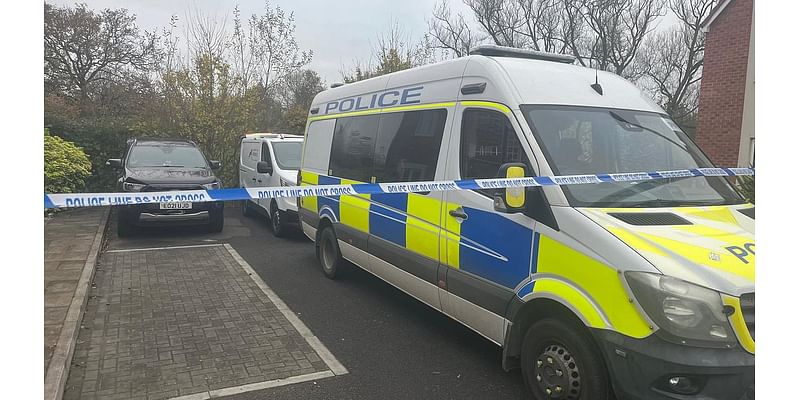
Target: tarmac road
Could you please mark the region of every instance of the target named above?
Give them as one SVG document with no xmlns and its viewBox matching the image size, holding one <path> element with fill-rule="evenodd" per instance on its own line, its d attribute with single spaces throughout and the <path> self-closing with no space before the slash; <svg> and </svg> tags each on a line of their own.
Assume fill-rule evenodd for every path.
<svg viewBox="0 0 800 400">
<path fill-rule="evenodd" d="M 527 398 L 519 371 L 504 372 L 501 367 L 501 349 L 472 331 L 357 267 L 351 268 L 345 276 L 334 281 L 324 276 L 314 256 L 314 246 L 298 229 L 288 238 L 277 238 L 272 235 L 266 217 L 242 217 L 237 203 L 228 203 L 224 232 L 216 234 L 203 233 L 198 228 L 181 228 L 146 230 L 131 238 L 117 238 L 113 221 L 108 249 L 119 249 L 218 243 L 229 243 L 246 260 L 273 290 L 350 372 L 344 375 L 226 397 L 230 400 L 271 399 L 521 399 Z"/>
</svg>

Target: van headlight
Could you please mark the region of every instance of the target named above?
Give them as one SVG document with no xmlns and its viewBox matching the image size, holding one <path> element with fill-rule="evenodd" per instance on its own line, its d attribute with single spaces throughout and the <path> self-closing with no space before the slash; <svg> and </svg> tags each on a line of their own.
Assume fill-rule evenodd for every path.
<svg viewBox="0 0 800 400">
<path fill-rule="evenodd" d="M 135 183 L 131 182 L 123 182 L 122 187 L 123 191 L 126 192 L 139 192 L 143 190 L 146 185 L 144 184 Z"/>
<path fill-rule="evenodd" d="M 219 181 L 215 181 L 215 182 L 204 184 L 202 185 L 204 189 L 208 190 L 219 189 L 221 188 L 221 184 Z"/>
<path fill-rule="evenodd" d="M 661 328 L 661 334 L 665 339 L 682 344 L 726 347 L 737 342 L 728 322 L 728 316 L 719 292 L 675 278 L 659 274 L 640 272 L 626 272 L 625 276 L 636 298 L 650 318 Z"/>
</svg>

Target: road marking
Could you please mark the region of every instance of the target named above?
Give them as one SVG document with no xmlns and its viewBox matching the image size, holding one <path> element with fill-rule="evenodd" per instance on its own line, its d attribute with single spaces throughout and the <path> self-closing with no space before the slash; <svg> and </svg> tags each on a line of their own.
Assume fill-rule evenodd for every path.
<svg viewBox="0 0 800 400">
<path fill-rule="evenodd" d="M 293 384 L 335 376 L 332 371 L 323 371 L 309 374 L 295 376 L 287 378 L 255 383 L 239 386 L 219 389 L 193 394 L 171 398 L 170 400 L 205 400 L 213 398 L 238 394 L 253 391 Z"/>
<path fill-rule="evenodd" d="M 178 246 L 156 247 L 149 248 L 127 249 L 123 249 L 109 250 L 105 252 L 107 253 L 133 252 L 140 251 L 166 250 L 175 249 L 196 248 L 205 247 L 209 247 L 222 246 L 222 244 L 202 244 L 200 245 L 192 245 Z"/>
<path fill-rule="evenodd" d="M 248 263 L 228 244 L 224 244 L 224 246 L 232 256 L 242 267 L 259 287 L 300 334 L 317 353 L 335 375 L 342 375 L 348 373 L 347 369 L 343 366 L 327 348 L 294 313 L 288 307 L 260 277 Z"/>
</svg>

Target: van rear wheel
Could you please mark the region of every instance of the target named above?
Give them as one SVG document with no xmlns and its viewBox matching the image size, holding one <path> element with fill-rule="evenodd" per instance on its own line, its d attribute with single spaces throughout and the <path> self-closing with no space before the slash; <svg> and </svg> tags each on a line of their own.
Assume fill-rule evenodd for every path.
<svg viewBox="0 0 800 400">
<path fill-rule="evenodd" d="M 341 254 L 337 240 L 332 226 L 326 226 L 319 235 L 319 243 L 317 249 L 317 257 L 322 267 L 324 274 L 330 279 L 335 279 L 340 276 L 343 268 L 344 260 L 341 256 Z"/>
<path fill-rule="evenodd" d="M 591 338 L 582 327 L 574 327 L 557 319 L 547 318 L 533 323 L 526 333 L 523 343 L 521 358 L 523 378 L 534 399 L 541 400 L 608 400 L 613 399 L 612 391 L 605 365 Z"/>
</svg>

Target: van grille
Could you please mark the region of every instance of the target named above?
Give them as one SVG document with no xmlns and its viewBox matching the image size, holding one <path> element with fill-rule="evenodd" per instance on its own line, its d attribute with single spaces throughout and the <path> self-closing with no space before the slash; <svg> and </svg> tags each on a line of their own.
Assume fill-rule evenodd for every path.
<svg viewBox="0 0 800 400">
<path fill-rule="evenodd" d="M 749 293 L 743 294 L 740 298 L 740 304 L 744 319 L 747 327 L 752 339 L 755 340 L 755 293 Z"/>
<path fill-rule="evenodd" d="M 673 213 L 660 212 L 658 213 L 609 213 L 609 215 L 629 224 L 642 226 L 649 225 L 692 225 L 691 222 Z"/>
</svg>

